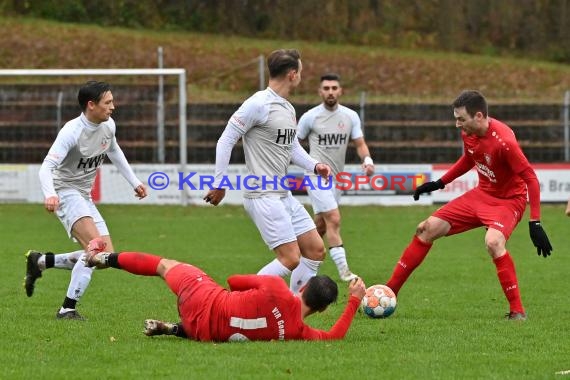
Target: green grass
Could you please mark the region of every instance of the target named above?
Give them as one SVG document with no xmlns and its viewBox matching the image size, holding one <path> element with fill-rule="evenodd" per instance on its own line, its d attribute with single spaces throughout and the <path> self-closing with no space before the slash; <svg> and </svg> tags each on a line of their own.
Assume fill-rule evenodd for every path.
<svg viewBox="0 0 570 380">
<path fill-rule="evenodd" d="M 567 219 L 562 205 L 543 205 L 543 222 L 555 249 L 551 258 L 537 257 L 524 222 L 518 227 L 508 245 L 517 265 L 519 283 L 530 320 L 523 323 L 505 321 L 501 318 L 508 308 L 495 274 L 495 269 L 484 249 L 482 229 L 438 241 L 424 262 L 400 292 L 397 313 L 385 320 L 374 320 L 358 314 L 344 341 L 331 342 L 260 342 L 220 344 L 202 343 L 169 337 L 148 338 L 141 333 L 144 318 L 177 319 L 175 298 L 159 278 L 136 276 L 112 269 L 96 272 L 80 306 L 81 311 L 89 320 L 85 322 L 55 320 L 55 314 L 65 294 L 70 272 L 62 270 L 48 270 L 38 282 L 35 297 L 27 298 L 22 287 L 25 266 L 23 253 L 30 248 L 62 252 L 76 249 L 55 217 L 45 212 L 40 205 L 5 205 L 0 205 L 0 237 L 1 241 L 0 292 L 2 339 L 0 351 L 0 379 L 57 378 L 118 379 L 184 378 L 249 379 L 362 378 L 431 379 L 553 379 L 566 377 L 555 373 L 570 369 L 568 278 L 570 260 L 565 251 L 570 244 Z M 104 205 L 99 207 L 109 224 L 116 249 L 148 251 L 199 265 L 223 284 L 229 274 L 255 272 L 273 257 L 262 242 L 255 227 L 240 207 L 197 208 Z M 430 214 L 435 208 L 419 207 L 343 207 L 343 235 L 352 269 L 370 285 L 386 281 L 403 248 L 407 245 L 418 222 Z M 345 306 L 346 287 L 340 283 L 341 293 L 338 304 L 321 314 L 310 317 L 307 321 L 314 327 L 329 329 Z M 334 265 L 327 259 L 320 272 L 336 277 Z"/>
</svg>

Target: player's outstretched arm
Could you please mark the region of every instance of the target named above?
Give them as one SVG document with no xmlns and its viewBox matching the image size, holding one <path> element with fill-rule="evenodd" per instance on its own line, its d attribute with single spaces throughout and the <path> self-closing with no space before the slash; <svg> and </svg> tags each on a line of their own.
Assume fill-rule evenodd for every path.
<svg viewBox="0 0 570 380">
<path fill-rule="evenodd" d="M 343 339 L 346 334 L 359 307 L 362 299 L 364 296 L 367 288 L 361 278 L 356 278 L 349 283 L 349 298 L 345 310 L 329 331 L 326 331 L 310 328 L 305 331 L 304 339 L 309 340 L 326 340 Z"/>
</svg>

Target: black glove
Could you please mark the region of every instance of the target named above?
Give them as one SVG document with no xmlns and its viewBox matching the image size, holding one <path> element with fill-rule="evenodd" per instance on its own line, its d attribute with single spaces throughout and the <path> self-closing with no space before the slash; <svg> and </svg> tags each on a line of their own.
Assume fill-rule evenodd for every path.
<svg viewBox="0 0 570 380">
<path fill-rule="evenodd" d="M 445 186 L 441 180 L 441 179 L 436 180 L 438 181 L 432 181 L 424 183 L 418 187 L 416 189 L 413 196 L 414 200 L 417 201 L 419 200 L 420 194 L 427 193 L 431 193 L 431 192 L 436 190 L 443 189 Z"/>
<path fill-rule="evenodd" d="M 546 233 L 541 225 L 540 221 L 529 221 L 529 231 L 531 239 L 534 245 L 537 249 L 538 257 L 542 254 L 545 258 L 550 255 L 553 249 L 551 244 Z"/>
</svg>

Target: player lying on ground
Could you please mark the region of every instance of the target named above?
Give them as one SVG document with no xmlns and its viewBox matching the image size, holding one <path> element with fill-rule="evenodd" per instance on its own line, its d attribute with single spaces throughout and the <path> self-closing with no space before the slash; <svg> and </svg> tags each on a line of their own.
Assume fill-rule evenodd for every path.
<svg viewBox="0 0 570 380">
<path fill-rule="evenodd" d="M 87 258 L 85 266 L 103 268 L 111 267 L 146 276 L 161 276 L 178 298 L 178 308 L 181 322 L 175 324 L 152 320 L 145 321 L 145 335 L 174 335 L 200 341 L 299 340 L 312 340 L 343 339 L 351 323 L 366 289 L 363 281 L 358 278 L 349 283 L 349 297 L 345 310 L 334 325 L 328 332 L 312 328 L 304 323 L 304 318 L 316 312 L 321 312 L 337 299 L 338 288 L 335 282 L 327 276 L 313 276 L 297 296 L 293 294 L 283 279 L 277 276 L 261 275 L 233 275 L 228 278 L 229 290 L 216 283 L 198 267 L 150 254 L 134 252 L 109 253 L 91 249 L 91 255 Z"/>
</svg>

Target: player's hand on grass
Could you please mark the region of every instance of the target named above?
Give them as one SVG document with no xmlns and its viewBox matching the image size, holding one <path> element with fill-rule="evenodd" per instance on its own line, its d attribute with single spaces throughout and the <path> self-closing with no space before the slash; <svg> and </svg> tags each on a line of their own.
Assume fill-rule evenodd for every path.
<svg viewBox="0 0 570 380">
<path fill-rule="evenodd" d="M 47 211 L 49 212 L 53 212 L 57 211 L 59 204 L 59 200 L 58 196 L 53 196 L 45 198 L 44 203 L 44 205 Z"/>
<path fill-rule="evenodd" d="M 413 199 L 416 201 L 420 200 L 419 199 L 421 194 L 426 193 L 430 193 L 436 190 L 443 189 L 445 186 L 441 180 L 442 179 L 438 179 L 440 180 L 427 182 L 417 187 L 413 195 Z"/>
<path fill-rule="evenodd" d="M 209 203 L 215 206 L 216 206 L 222 201 L 225 196 L 226 189 L 212 189 L 203 198 L 206 203 Z"/>
<path fill-rule="evenodd" d="M 540 221 L 529 221 L 529 231 L 531 239 L 534 245 L 537 249 L 538 256 L 542 255 L 545 258 L 550 255 L 553 248 L 546 233 L 541 225 Z"/>
<path fill-rule="evenodd" d="M 90 240 L 87 247 L 87 251 L 88 255 L 92 255 L 96 254 L 105 250 L 106 246 L 106 242 L 100 237 L 96 237 L 96 238 Z"/>
<path fill-rule="evenodd" d="M 366 291 L 366 287 L 362 279 L 358 277 L 357 277 L 349 283 L 349 291 L 350 295 L 354 296 L 360 299 L 361 301 L 364 296 Z"/>
</svg>

